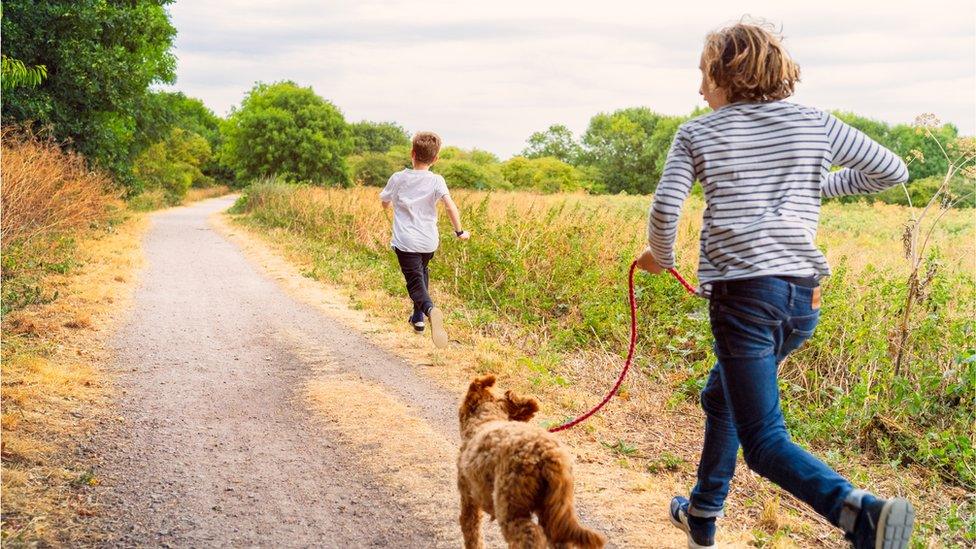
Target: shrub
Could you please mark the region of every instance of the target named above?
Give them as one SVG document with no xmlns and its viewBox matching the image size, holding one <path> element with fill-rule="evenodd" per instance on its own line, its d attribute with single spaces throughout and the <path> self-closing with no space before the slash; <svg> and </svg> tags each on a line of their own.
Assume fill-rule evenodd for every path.
<svg viewBox="0 0 976 549">
<path fill-rule="evenodd" d="M 550 157 L 532 158 L 518 157 L 510 159 L 501 165 L 501 172 L 513 189 L 520 189 L 533 190 L 544 193 L 573 192 L 590 188 L 583 171 L 558 159 Z"/>
<path fill-rule="evenodd" d="M 350 157 L 348 160 L 353 180 L 356 184 L 371 186 L 384 186 L 392 174 L 410 166 L 409 149 L 402 147 L 397 147 L 388 152 L 368 152 Z"/>
<path fill-rule="evenodd" d="M 480 164 L 472 160 L 460 158 L 454 159 L 443 159 L 433 166 L 431 170 L 443 175 L 449 187 L 478 189 L 480 190 L 505 189 L 510 187 L 502 175 L 498 164 Z"/>
<path fill-rule="evenodd" d="M 377 153 L 384 153 L 396 146 L 410 146 L 410 137 L 404 129 L 395 123 L 387 122 L 378 123 L 367 121 L 361 121 L 350 125 L 353 147 L 353 153 L 359 155 L 370 152 Z"/>
<path fill-rule="evenodd" d="M 169 204 L 177 204 L 181 202 L 191 186 L 210 186 L 214 181 L 202 173 L 201 167 L 211 159 L 211 151 L 206 139 L 194 133 L 178 128 L 173 128 L 166 139 L 147 148 L 135 161 L 134 174 L 145 189 L 163 191 Z"/>
<path fill-rule="evenodd" d="M 234 170 L 239 180 L 246 181 L 276 175 L 286 181 L 328 185 L 347 186 L 350 182 L 345 157 L 352 149 L 352 142 L 347 124 L 340 110 L 331 103 L 316 95 L 310 87 L 301 87 L 290 81 L 271 84 L 258 83 L 247 95 L 241 105 L 233 110 L 224 126 L 224 141 L 220 154 L 222 160 Z"/>
</svg>

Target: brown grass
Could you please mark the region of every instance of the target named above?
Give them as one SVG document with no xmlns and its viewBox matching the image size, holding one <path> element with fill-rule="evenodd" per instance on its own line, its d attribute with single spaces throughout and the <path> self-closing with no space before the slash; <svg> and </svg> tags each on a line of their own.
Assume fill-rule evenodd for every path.
<svg viewBox="0 0 976 549">
<path fill-rule="evenodd" d="M 3 183 L 0 187 L 0 202 L 2 206 L 2 219 L 0 223 L 0 239 L 6 244 L 16 241 L 27 241 L 39 236 L 82 230 L 108 216 L 109 206 L 117 201 L 119 196 L 107 174 L 89 169 L 84 158 L 78 154 L 64 151 L 54 140 L 39 135 L 26 127 L 5 127 L 0 135 L 2 152 L 0 159 Z"/>
<path fill-rule="evenodd" d="M 227 185 L 215 185 L 213 186 L 200 188 L 196 187 L 190 188 L 184 200 L 184 204 L 221 196 L 228 194 L 232 191 Z"/>
<path fill-rule="evenodd" d="M 88 169 L 82 156 L 62 151 L 57 143 L 21 127 L 2 131 L 2 251 L 4 255 L 4 297 L 16 300 L 20 292 L 38 288 L 44 297 L 8 307 L 24 307 L 5 314 L 0 325 L 0 408 L 2 488 L 3 546 L 73 546 L 89 538 L 88 519 L 94 512 L 86 488 L 98 483 L 92 471 L 92 456 L 78 453 L 79 446 L 97 426 L 108 402 L 108 391 L 99 367 L 107 358 L 102 340 L 118 306 L 126 300 L 139 247 L 138 237 L 147 225 L 145 218 L 126 218 L 111 181 L 104 173 Z"/>
<path fill-rule="evenodd" d="M 140 263 L 138 240 L 149 223 L 145 217 L 133 217 L 115 227 L 111 233 L 97 232 L 82 236 L 75 255 L 82 266 L 66 274 L 50 274 L 40 282 L 45 288 L 59 291 L 60 298 L 48 304 L 35 305 L 10 313 L 3 319 L 0 370 L 2 402 L 2 530 L 4 546 L 74 546 L 91 536 L 89 517 L 95 514 L 88 489 L 99 481 L 91 472 L 91 458 L 76 451 L 93 430 L 97 430 L 109 403 L 109 390 L 100 367 L 109 359 L 103 341 L 118 312 L 129 299 L 134 271 Z"/>
</svg>

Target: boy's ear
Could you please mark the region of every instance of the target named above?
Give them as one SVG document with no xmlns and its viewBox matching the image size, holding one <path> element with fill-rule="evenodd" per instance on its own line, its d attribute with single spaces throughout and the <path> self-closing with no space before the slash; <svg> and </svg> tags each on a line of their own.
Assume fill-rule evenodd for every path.
<svg viewBox="0 0 976 549">
<path fill-rule="evenodd" d="M 505 393 L 506 404 L 510 420 L 525 422 L 531 419 L 539 409 L 539 403 L 535 398 L 518 396 L 510 390 Z"/>
</svg>

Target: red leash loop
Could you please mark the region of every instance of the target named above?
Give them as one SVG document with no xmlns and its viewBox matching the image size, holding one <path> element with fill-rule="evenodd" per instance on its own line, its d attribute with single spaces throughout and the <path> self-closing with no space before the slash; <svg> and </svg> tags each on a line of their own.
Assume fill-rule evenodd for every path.
<svg viewBox="0 0 976 549">
<path fill-rule="evenodd" d="M 628 276 L 629 290 L 629 298 L 631 326 L 629 347 L 627 357 L 623 368 L 613 387 L 602 400 L 601 402 L 584 414 L 566 423 L 549 429 L 553 433 L 568 429 L 584 421 L 596 413 L 610 401 L 617 392 L 631 366 L 637 340 L 637 306 L 635 294 L 634 277 L 637 266 L 637 261 L 633 261 L 630 267 Z M 687 282 L 676 269 L 672 268 L 668 270 L 684 287 L 687 291 L 693 295 L 697 293 L 696 289 Z"/>
</svg>

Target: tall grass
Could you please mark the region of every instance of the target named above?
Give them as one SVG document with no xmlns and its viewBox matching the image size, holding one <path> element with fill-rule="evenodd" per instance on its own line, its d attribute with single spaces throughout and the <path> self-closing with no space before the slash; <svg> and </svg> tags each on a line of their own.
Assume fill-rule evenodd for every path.
<svg viewBox="0 0 976 549">
<path fill-rule="evenodd" d="M 5 127 L 0 136 L 0 169 L 3 179 L 0 189 L 0 273 L 2 284 L 0 299 L 0 315 L 32 304 L 49 302 L 57 297 L 57 292 L 45 289 L 40 281 L 49 273 L 65 274 L 76 262 L 74 253 L 77 236 L 93 227 L 105 225 L 119 209 L 118 194 L 108 176 L 101 172 L 89 169 L 83 156 L 64 150 L 52 139 L 34 133 L 29 127 Z"/>
<path fill-rule="evenodd" d="M 887 205 L 826 204 L 820 241 L 836 271 L 824 284 L 823 320 L 813 340 L 783 365 L 782 388 L 792 431 L 804 442 L 858 450 L 882 461 L 921 464 L 952 484 L 970 489 L 976 486 L 972 432 L 976 386 L 976 345 L 972 322 L 976 298 L 971 242 L 976 233 L 970 212 L 950 211 L 934 230 L 928 261 L 941 266 L 933 275 L 923 306 L 911 312 L 915 334 L 904 346 L 906 368 L 897 376 L 894 369 L 899 321 L 904 314 L 907 265 L 901 253 L 900 231 L 910 216 L 905 208 Z M 454 192 L 473 238 L 466 245 L 443 244 L 431 266 L 433 285 L 460 298 L 480 330 L 520 346 L 537 357 L 589 348 L 624 348 L 628 330 L 624 278 L 627 265 L 642 246 L 648 197 L 541 196 L 524 193 Z M 378 285 L 393 295 L 402 293 L 402 280 L 388 247 L 390 222 L 372 189 L 329 190 L 264 183 L 250 187 L 238 206 L 251 223 L 270 228 L 284 228 L 314 243 L 322 261 L 316 262 L 317 275 L 339 282 L 351 271 L 373 272 Z M 669 277 L 641 277 L 637 286 L 641 310 L 641 373 L 658 383 L 669 383 L 680 398 L 695 399 L 713 359 L 705 303 L 688 297 Z M 690 275 L 697 260 L 697 234 L 702 203 L 693 199 L 679 227 L 680 269 Z M 449 242 L 448 223 L 441 242 Z"/>
<path fill-rule="evenodd" d="M 113 189 L 112 181 L 106 174 L 89 169 L 84 158 L 80 155 L 62 150 L 58 143 L 22 127 L 5 127 L 0 136 L 0 169 L 4 181 L 0 189 L 0 203 L 2 207 L 2 219 L 0 223 L 0 239 L 5 244 L 21 243 L 40 237 L 80 230 L 107 217 L 109 204 L 120 196 Z"/>
</svg>

